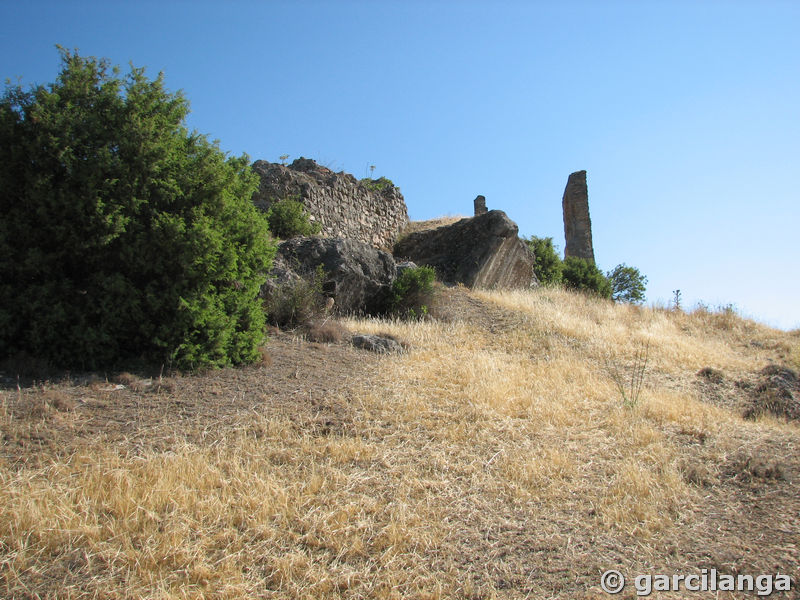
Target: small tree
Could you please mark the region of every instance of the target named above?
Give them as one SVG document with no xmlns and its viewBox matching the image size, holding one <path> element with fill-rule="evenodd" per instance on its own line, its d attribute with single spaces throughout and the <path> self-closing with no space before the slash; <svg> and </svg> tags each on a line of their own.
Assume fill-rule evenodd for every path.
<svg viewBox="0 0 800 600">
<path fill-rule="evenodd" d="M 564 283 L 567 288 L 599 296 L 603 298 L 611 298 L 612 291 L 611 284 L 601 271 L 593 264 L 584 259 L 573 256 L 569 256 L 564 260 L 562 276 Z"/>
<path fill-rule="evenodd" d="M 393 283 L 390 301 L 390 312 L 401 317 L 420 318 L 428 313 L 434 294 L 434 288 L 435 270 L 428 265 L 404 269 Z"/>
<path fill-rule="evenodd" d="M 647 281 L 647 277 L 641 274 L 639 270 L 634 267 L 627 266 L 623 263 L 618 265 L 611 271 L 607 273 L 607 277 L 611 284 L 613 300 L 634 303 L 640 303 L 644 301 Z"/>
<path fill-rule="evenodd" d="M 268 210 L 266 216 L 270 230 L 275 236 L 281 239 L 287 239 L 298 236 L 307 236 L 319 234 L 321 227 L 319 223 L 311 220 L 303 204 L 294 198 L 284 198 L 273 203 Z"/>
<path fill-rule="evenodd" d="M 682 311 L 682 294 L 680 289 L 676 289 L 678 290 L 673 290 L 673 306 L 674 310 L 678 311 Z"/>
<path fill-rule="evenodd" d="M 215 143 L 185 127 L 188 104 L 182 95 L 165 91 L 161 74 L 152 82 L 136 67 L 124 79 L 103 60 L 84 58 L 60 48 L 63 67 L 55 83 L 25 91 L 18 86 L 8 87 L 0 100 L 0 318 L 0 352 L 5 355 L 23 351 L 63 367 L 98 368 L 135 360 L 186 368 L 200 368 L 249 362 L 259 358 L 258 347 L 264 340 L 265 319 L 258 295 L 274 254 L 265 220 L 249 200 L 258 184 L 247 157 L 227 158 Z"/>
<path fill-rule="evenodd" d="M 525 242 L 533 252 L 535 257 L 534 272 L 537 278 L 542 285 L 559 285 L 562 281 L 562 277 L 563 263 L 558 254 L 553 242 L 553 237 L 541 238 L 534 236 L 530 236 Z"/>
</svg>

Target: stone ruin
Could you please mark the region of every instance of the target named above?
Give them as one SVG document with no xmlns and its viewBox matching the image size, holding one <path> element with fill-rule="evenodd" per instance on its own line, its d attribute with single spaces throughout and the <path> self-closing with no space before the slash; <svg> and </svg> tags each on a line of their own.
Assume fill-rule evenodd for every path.
<svg viewBox="0 0 800 600">
<path fill-rule="evenodd" d="M 440 281 L 477 288 L 524 288 L 539 285 L 534 273 L 535 257 L 525 242 L 519 238 L 517 225 L 502 211 L 487 209 L 485 196 L 479 195 L 473 200 L 474 216 L 443 226 L 414 232 L 399 238 L 409 221 L 406 204 L 398 188 L 386 179 L 357 179 L 350 174 L 334 172 L 309 159 L 301 158 L 287 166 L 259 160 L 252 165 L 262 181 L 252 201 L 265 211 L 275 200 L 294 197 L 303 204 L 313 220 L 321 224 L 321 238 L 287 240 L 281 243 L 273 272 L 275 278 L 266 284 L 263 291 L 266 295 L 277 285 L 313 271 L 318 264 L 323 264 L 327 275 L 323 288 L 340 312 L 369 311 L 387 292 L 398 271 L 395 260 L 409 260 L 418 265 L 433 266 Z M 562 200 L 566 244 L 565 257 L 576 256 L 595 263 L 588 203 L 586 171 L 578 171 L 569 176 Z"/>
<path fill-rule="evenodd" d="M 482 195 L 478 195 L 474 201 L 474 217 L 488 212 L 486 202 L 486 198 Z"/>
<path fill-rule="evenodd" d="M 474 202 L 476 216 L 439 228 L 409 234 L 396 244 L 399 236 L 408 224 L 408 214 L 404 199 L 398 188 L 386 179 L 357 179 L 347 173 L 335 173 L 310 159 L 300 158 L 288 166 L 258 160 L 252 166 L 260 178 L 260 185 L 252 200 L 261 210 L 268 210 L 274 201 L 292 197 L 304 205 L 311 219 L 321 225 L 320 237 L 291 239 L 280 242 L 271 273 L 272 277 L 262 288 L 262 296 L 267 299 L 282 286 L 312 275 L 320 264 L 324 269 L 323 293 L 330 299 L 335 312 L 344 314 L 380 312 L 399 270 L 394 258 L 410 259 L 415 264 L 435 267 L 439 280 L 480 288 L 526 288 L 538 283 L 533 272 L 534 258 L 529 248 L 518 236 L 518 227 L 500 210 L 487 211 L 485 196 L 478 196 Z"/>
<path fill-rule="evenodd" d="M 265 211 L 275 201 L 286 198 L 295 198 L 304 205 L 312 220 L 320 224 L 322 237 L 357 240 L 384 249 L 391 248 L 400 232 L 407 226 L 409 220 L 405 201 L 399 189 L 386 179 L 370 179 L 358 180 L 351 175 L 343 172 L 336 173 L 310 159 L 299 158 L 287 166 L 260 160 L 253 163 L 253 168 L 260 178 L 259 190 L 253 196 L 254 204 Z"/>
<path fill-rule="evenodd" d="M 562 200 L 563 216 L 566 243 L 565 250 L 565 257 L 574 256 L 585 259 L 594 265 L 595 261 L 592 239 L 591 223 L 588 202 L 588 191 L 586 177 L 586 170 L 571 173 L 568 179 Z"/>
</svg>

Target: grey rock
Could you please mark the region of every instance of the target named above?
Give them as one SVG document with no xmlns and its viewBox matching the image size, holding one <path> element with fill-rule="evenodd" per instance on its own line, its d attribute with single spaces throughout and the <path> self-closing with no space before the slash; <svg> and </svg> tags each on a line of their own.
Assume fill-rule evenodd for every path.
<svg viewBox="0 0 800 600">
<path fill-rule="evenodd" d="M 592 240 L 591 222 L 589 213 L 588 198 L 588 190 L 585 170 L 573 173 L 569 176 L 562 200 L 563 217 L 565 234 L 565 257 L 574 256 L 585 259 L 594 265 L 595 261 Z"/>
<path fill-rule="evenodd" d="M 274 291 L 283 286 L 293 284 L 301 278 L 289 265 L 283 255 L 276 253 L 267 281 L 261 286 L 260 295 L 263 298 L 268 298 Z"/>
<path fill-rule="evenodd" d="M 339 314 L 378 314 L 383 312 L 396 272 L 395 262 L 391 254 L 359 241 L 337 238 L 297 237 L 279 244 L 273 272 L 277 279 L 290 280 L 294 277 L 312 277 L 320 264 L 324 272 L 323 294 L 335 300 L 334 309 Z M 268 289 L 261 289 L 268 294 Z"/>
<path fill-rule="evenodd" d="M 433 267 L 440 281 L 456 284 L 461 283 L 472 288 L 527 288 L 538 284 L 534 272 L 534 257 L 527 245 L 518 238 L 518 227 L 503 211 L 493 210 L 477 216 L 435 229 L 412 233 L 398 242 L 394 250 L 395 256 L 411 260 L 416 263 Z"/>
<path fill-rule="evenodd" d="M 417 268 L 417 266 L 414 262 L 410 261 L 404 261 L 396 263 L 397 276 L 400 276 L 404 270 Z"/>
<path fill-rule="evenodd" d="M 369 334 L 355 334 L 352 338 L 352 343 L 355 347 L 383 354 L 388 353 L 401 353 L 404 349 L 402 345 L 395 339 L 388 337 Z"/>
</svg>

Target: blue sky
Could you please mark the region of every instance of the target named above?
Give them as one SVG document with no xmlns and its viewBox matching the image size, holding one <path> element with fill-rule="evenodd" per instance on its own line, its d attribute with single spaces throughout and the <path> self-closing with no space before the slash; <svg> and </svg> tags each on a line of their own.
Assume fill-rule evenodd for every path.
<svg viewBox="0 0 800 600">
<path fill-rule="evenodd" d="M 471 215 L 474 196 L 484 194 L 489 208 L 505 210 L 525 235 L 548 236 L 564 247 L 561 199 L 570 172 L 587 169 L 595 255 L 605 271 L 624 261 L 649 277 L 648 301 L 667 303 L 680 288 L 684 304 L 734 305 L 746 315 L 783 328 L 800 328 L 799 227 L 800 209 L 800 2 L 651 1 L 560 2 L 352 1 L 239 2 L 165 1 L 46 2 L 0 0 L 0 76 L 28 84 L 53 82 L 61 65 L 55 43 L 122 65 L 144 66 L 151 77 L 163 70 L 169 90 L 182 89 L 191 104 L 190 127 L 207 134 L 229 153 L 274 161 L 282 154 L 310 157 L 331 168 L 364 177 L 371 165 L 402 188 L 412 220 L 451 214 Z"/>
</svg>

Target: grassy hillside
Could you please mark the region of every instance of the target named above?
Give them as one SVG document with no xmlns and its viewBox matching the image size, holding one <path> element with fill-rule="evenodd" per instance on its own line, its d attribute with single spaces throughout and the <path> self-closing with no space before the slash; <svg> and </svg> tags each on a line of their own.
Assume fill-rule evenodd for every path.
<svg viewBox="0 0 800 600">
<path fill-rule="evenodd" d="M 380 357 L 343 345 L 316 344 L 277 333 L 258 367 L 148 381 L 135 376 L 74 378 L 19 388 L 8 380 L 0 397 L 3 442 L 0 463 L 0 596 L 83 598 L 603 598 L 599 574 L 613 567 L 631 578 L 637 573 L 696 573 L 705 568 L 727 573 L 785 573 L 797 578 L 800 565 L 799 422 L 759 413 L 762 406 L 782 407 L 761 369 L 771 364 L 799 367 L 800 335 L 773 330 L 729 313 L 685 313 L 612 304 L 557 290 L 522 292 L 471 292 L 457 288 L 442 293 L 434 320 L 412 323 L 354 319 L 343 322 L 351 331 L 393 334 L 411 345 L 407 354 Z M 642 389 L 630 391 L 632 374 L 641 373 Z M 741 597 L 682 593 L 665 597 Z"/>
</svg>

